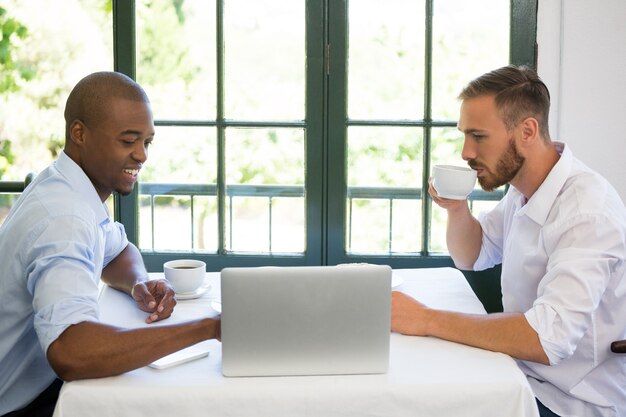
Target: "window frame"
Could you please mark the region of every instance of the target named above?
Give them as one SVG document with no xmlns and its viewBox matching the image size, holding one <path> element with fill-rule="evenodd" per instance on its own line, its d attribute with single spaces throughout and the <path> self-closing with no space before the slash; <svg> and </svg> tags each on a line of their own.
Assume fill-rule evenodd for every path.
<svg viewBox="0 0 626 417">
<path fill-rule="evenodd" d="M 347 102 L 348 0 L 306 0 L 306 120 L 280 123 L 225 120 L 223 115 L 224 41 L 222 19 L 225 0 L 216 0 L 217 28 L 217 92 L 218 100 L 216 120 L 211 122 L 154 121 L 157 126 L 186 126 L 190 125 L 215 126 L 218 130 L 218 182 L 216 191 L 219 202 L 218 217 L 220 234 L 217 254 L 186 251 L 141 251 L 148 271 L 159 271 L 165 261 L 181 257 L 204 260 L 209 270 L 219 270 L 226 266 L 291 265 L 329 265 L 347 262 L 364 262 L 388 264 L 395 268 L 452 266 L 451 258 L 445 254 L 429 253 L 427 249 L 431 212 L 431 201 L 427 194 L 421 201 L 424 221 L 422 225 L 423 243 L 421 252 L 416 254 L 350 254 L 345 252 L 346 198 L 348 192 L 346 176 L 346 133 L 348 125 L 378 125 L 374 122 L 347 120 Z M 224 129 L 234 127 L 301 127 L 305 129 L 306 171 L 305 175 L 306 239 L 305 254 L 245 253 L 228 252 L 223 249 L 225 228 Z M 511 8 L 510 63 L 536 67 L 536 40 L 537 0 L 510 0 Z M 113 0 L 114 69 L 135 79 L 135 65 L 135 0 Z M 421 190 L 427 189 L 430 169 L 430 132 L 432 127 L 455 127 L 457 122 L 431 120 L 430 115 L 430 98 L 432 43 L 432 13 L 434 0 L 426 0 L 425 118 L 421 121 L 411 122 L 398 121 L 393 125 L 416 126 L 424 128 L 424 154 Z M 138 214 L 139 184 L 129 196 L 115 196 L 115 219 L 125 225 L 129 241 L 138 244 Z"/>
<path fill-rule="evenodd" d="M 431 133 L 432 128 L 443 127 L 456 128 L 456 121 L 444 121 L 431 119 L 431 109 L 433 4 L 435 0 L 425 0 L 425 80 L 424 120 L 418 121 L 380 121 L 350 120 L 347 114 L 347 77 L 346 58 L 348 54 L 348 0 L 329 1 L 329 14 L 331 18 L 329 42 L 332 46 L 329 59 L 333 66 L 329 76 L 329 91 L 339 91 L 343 93 L 331 96 L 329 107 L 329 136 L 334 138 L 328 145 L 328 177 L 335 179 L 328 184 L 329 223 L 327 229 L 328 239 L 327 260 L 328 264 L 369 262 L 389 265 L 396 268 L 454 266 L 448 254 L 428 252 L 432 201 L 428 194 L 422 191 L 428 189 L 428 175 L 430 171 Z M 418 254 L 363 254 L 346 252 L 346 199 L 348 192 L 346 165 L 347 133 L 348 126 L 416 126 L 424 129 L 423 148 L 423 176 L 421 180 L 422 226 L 422 248 Z M 537 2 L 530 0 L 510 0 L 510 48 L 509 63 L 517 65 L 525 65 L 536 68 L 536 42 Z M 471 199 L 490 200 L 502 198 L 503 193 L 473 192 Z"/>
</svg>

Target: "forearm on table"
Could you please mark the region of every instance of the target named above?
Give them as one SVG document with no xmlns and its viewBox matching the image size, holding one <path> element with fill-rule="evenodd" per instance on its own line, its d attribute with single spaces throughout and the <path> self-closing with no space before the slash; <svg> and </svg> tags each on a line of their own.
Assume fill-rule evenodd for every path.
<svg viewBox="0 0 626 417">
<path fill-rule="evenodd" d="M 461 269 L 470 270 L 473 266 L 479 255 L 482 241 L 482 229 L 479 222 L 472 216 L 467 205 L 465 205 L 453 210 L 448 210 L 448 216 L 446 232 L 446 238 L 448 250 L 456 266 Z"/>
<path fill-rule="evenodd" d="M 488 350 L 505 353 L 515 358 L 549 365 L 549 360 L 542 347 L 538 336 L 534 329 L 530 326 L 524 315 L 520 313 L 500 313 L 485 315 L 476 315 L 430 309 L 427 328 L 428 335 Z"/>
<path fill-rule="evenodd" d="M 148 276 L 145 268 L 141 254 L 134 244 L 129 242 L 125 249 L 103 269 L 102 276 L 102 280 L 108 285 L 129 294 L 136 283 L 143 280 L 146 280 Z"/>
<path fill-rule="evenodd" d="M 60 378 L 66 381 L 80 379 L 113 376 L 144 366 L 163 356 L 205 340 L 220 337 L 220 321 L 206 318 L 179 324 L 136 329 L 122 329 L 94 322 L 85 322 L 70 326 L 50 345 L 47 355 L 50 364 Z"/>
</svg>

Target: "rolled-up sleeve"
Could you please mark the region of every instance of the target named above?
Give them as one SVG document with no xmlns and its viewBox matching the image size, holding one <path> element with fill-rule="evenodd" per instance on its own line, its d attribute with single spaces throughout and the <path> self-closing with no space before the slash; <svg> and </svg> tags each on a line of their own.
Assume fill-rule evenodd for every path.
<svg viewBox="0 0 626 417">
<path fill-rule="evenodd" d="M 77 297 L 53 305 L 47 306 L 37 311 L 34 322 L 35 328 L 43 351 L 47 352 L 50 344 L 56 340 L 69 326 L 87 321 L 98 321 L 97 303 L 94 305 L 93 299 L 86 297 L 81 298 Z"/>
<path fill-rule="evenodd" d="M 537 333 L 551 365 L 555 365 L 572 355 L 590 326 L 594 326 L 595 313 L 609 283 L 621 266 L 621 260 L 626 247 L 618 228 L 611 219 L 604 216 L 582 214 L 554 224 L 545 230 L 543 242 L 550 256 L 546 273 L 538 286 L 538 296 L 531 309 L 524 313 L 529 324 Z"/>
<path fill-rule="evenodd" d="M 27 289 L 33 296 L 34 324 L 42 349 L 45 353 L 49 346 L 69 326 L 86 321 L 98 321 L 98 285 L 102 264 L 97 259 L 97 253 L 102 251 L 103 241 L 97 226 L 76 216 L 59 216 L 42 222 L 36 238 L 28 253 L 29 261 L 27 271 Z"/>
</svg>

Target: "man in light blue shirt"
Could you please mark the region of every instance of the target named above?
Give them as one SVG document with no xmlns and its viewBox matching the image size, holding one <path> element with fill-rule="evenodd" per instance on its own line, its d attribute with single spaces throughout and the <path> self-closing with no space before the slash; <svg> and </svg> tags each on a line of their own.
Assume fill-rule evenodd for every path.
<svg viewBox="0 0 626 417">
<path fill-rule="evenodd" d="M 111 220 L 104 202 L 114 191 L 124 195 L 132 191 L 139 172 L 147 159 L 147 151 L 155 133 L 148 99 L 141 87 L 123 74 L 102 71 L 84 77 L 71 92 L 66 105 L 66 142 L 64 152 L 28 186 L 14 206 L 0 229 L 0 292 L 3 300 L 0 309 L 0 415 L 52 415 L 60 383 L 57 378 L 68 380 L 116 375 L 146 365 L 158 358 L 206 339 L 219 337 L 219 320 L 206 319 L 188 323 L 125 331 L 98 323 L 98 286 L 99 280 L 132 296 L 140 309 L 148 312 L 147 323 L 170 317 L 176 303 L 173 290 L 164 280 L 149 280 L 139 250 L 127 240 L 123 226 Z"/>
</svg>

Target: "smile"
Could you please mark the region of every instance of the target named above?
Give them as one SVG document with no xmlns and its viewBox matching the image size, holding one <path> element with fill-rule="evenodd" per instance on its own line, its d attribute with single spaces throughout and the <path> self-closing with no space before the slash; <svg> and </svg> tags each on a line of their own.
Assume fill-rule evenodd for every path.
<svg viewBox="0 0 626 417">
<path fill-rule="evenodd" d="M 137 176 L 139 169 L 124 169 L 123 171 L 128 174 L 129 174 L 133 176 Z"/>
</svg>

